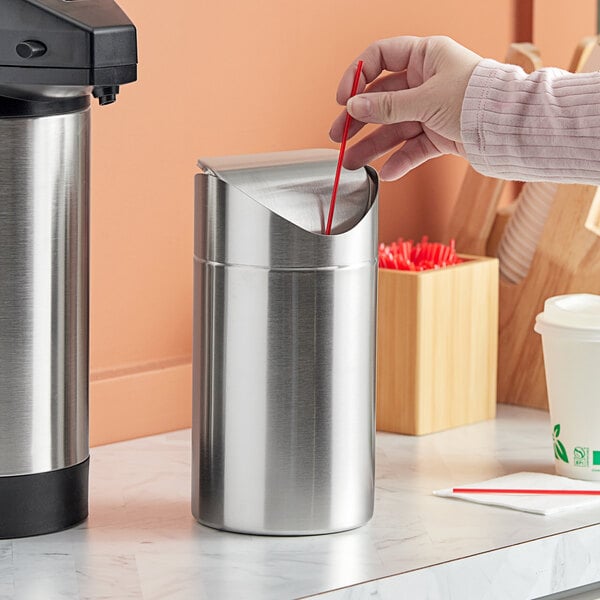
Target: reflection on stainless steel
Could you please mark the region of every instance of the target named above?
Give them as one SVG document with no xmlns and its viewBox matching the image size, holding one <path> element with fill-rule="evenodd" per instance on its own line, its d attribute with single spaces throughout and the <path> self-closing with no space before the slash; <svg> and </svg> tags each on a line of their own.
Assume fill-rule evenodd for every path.
<svg viewBox="0 0 600 600">
<path fill-rule="evenodd" d="M 334 150 L 305 150 L 262 155 L 238 156 L 207 159 L 200 159 L 199 164 L 206 172 L 214 175 L 229 185 L 247 194 L 250 198 L 257 199 L 265 207 L 306 230 L 315 233 L 324 231 L 329 209 L 338 155 Z M 343 169 L 337 197 L 344 199 L 336 206 L 332 230 L 334 234 L 347 231 L 359 222 L 368 210 L 370 180 L 365 169 L 351 171 Z"/>
<path fill-rule="evenodd" d="M 344 206 L 346 196 L 339 195 L 340 215 L 356 225 L 343 233 L 327 237 L 313 232 L 315 210 L 294 210 L 291 219 L 286 207 L 302 208 L 300 203 L 319 205 L 323 174 L 317 168 L 316 186 L 303 165 L 273 166 L 273 177 L 280 196 L 255 191 L 267 189 L 269 166 L 247 169 L 248 186 L 236 169 L 236 185 L 221 180 L 212 164 L 197 179 L 195 260 L 193 513 L 200 522 L 218 528 L 244 532 L 283 535 L 324 533 L 357 527 L 371 519 L 373 508 L 374 454 L 376 265 L 377 239 L 377 175 L 366 169 L 354 180 L 367 179 L 361 194 L 350 195 L 352 207 Z M 294 169 L 299 169 L 305 183 L 300 183 Z M 283 190 L 293 190 L 291 203 Z M 249 190 L 262 194 L 250 198 Z"/>
<path fill-rule="evenodd" d="M 34 119 L 0 119 L 0 281 L 0 476 L 48 471 L 70 466 L 85 460 L 88 454 L 87 395 L 88 343 L 88 264 L 89 111 L 65 115 Z"/>
</svg>

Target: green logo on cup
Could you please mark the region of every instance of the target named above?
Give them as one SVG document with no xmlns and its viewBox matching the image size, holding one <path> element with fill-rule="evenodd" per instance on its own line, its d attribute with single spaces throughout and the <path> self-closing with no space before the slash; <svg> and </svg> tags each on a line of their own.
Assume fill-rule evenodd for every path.
<svg viewBox="0 0 600 600">
<path fill-rule="evenodd" d="M 558 438 L 560 434 L 560 424 L 556 424 L 553 429 L 553 440 L 554 452 L 555 458 L 564 462 L 568 464 L 568 457 L 566 449 L 562 443 Z"/>
<path fill-rule="evenodd" d="M 573 453 L 574 462 L 574 466 L 581 467 L 589 467 L 589 447 L 583 447 L 575 446 Z"/>
</svg>

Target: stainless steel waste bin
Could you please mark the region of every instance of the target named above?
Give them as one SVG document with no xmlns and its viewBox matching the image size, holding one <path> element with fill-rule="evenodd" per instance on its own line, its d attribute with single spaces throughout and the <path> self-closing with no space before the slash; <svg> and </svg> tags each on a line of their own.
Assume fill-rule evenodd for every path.
<svg viewBox="0 0 600 600">
<path fill-rule="evenodd" d="M 378 180 L 371 168 L 343 173 L 332 236 L 322 235 L 337 158 L 336 151 L 308 151 L 201 160 L 196 182 L 193 395 L 193 514 L 200 523 L 220 529 L 265 535 L 302 535 L 328 533 L 356 528 L 372 517 L 374 497 L 375 384 Z"/>
</svg>

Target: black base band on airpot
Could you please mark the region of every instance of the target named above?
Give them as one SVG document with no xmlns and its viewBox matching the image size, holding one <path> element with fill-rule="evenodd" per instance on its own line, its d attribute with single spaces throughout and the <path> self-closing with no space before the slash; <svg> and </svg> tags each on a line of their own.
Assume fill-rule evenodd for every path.
<svg viewBox="0 0 600 600">
<path fill-rule="evenodd" d="M 49 472 L 28 475 L 0 477 L 0 539 L 24 537 L 50 533 L 69 528 L 84 520 L 88 515 L 88 489 L 89 457 L 85 461 L 74 466 Z"/>
<path fill-rule="evenodd" d="M 18 99 L 0 96 L 0 118 L 28 118 L 60 115 L 85 110 L 90 106 L 90 95 L 81 95 L 83 96 L 51 99 L 44 101 Z"/>
</svg>

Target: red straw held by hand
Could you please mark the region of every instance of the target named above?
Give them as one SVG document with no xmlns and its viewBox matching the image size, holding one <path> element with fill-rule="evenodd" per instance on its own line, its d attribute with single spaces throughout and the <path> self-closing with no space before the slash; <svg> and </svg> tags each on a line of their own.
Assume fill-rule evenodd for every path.
<svg viewBox="0 0 600 600">
<path fill-rule="evenodd" d="M 344 127 L 337 167 L 332 194 L 327 224 L 325 234 L 330 236 L 336 200 L 343 160 L 345 152 L 349 130 L 352 119 L 352 117 L 347 113 Z M 363 65 L 363 61 L 358 61 L 357 68 L 350 97 L 356 95 L 358 88 Z"/>
</svg>

